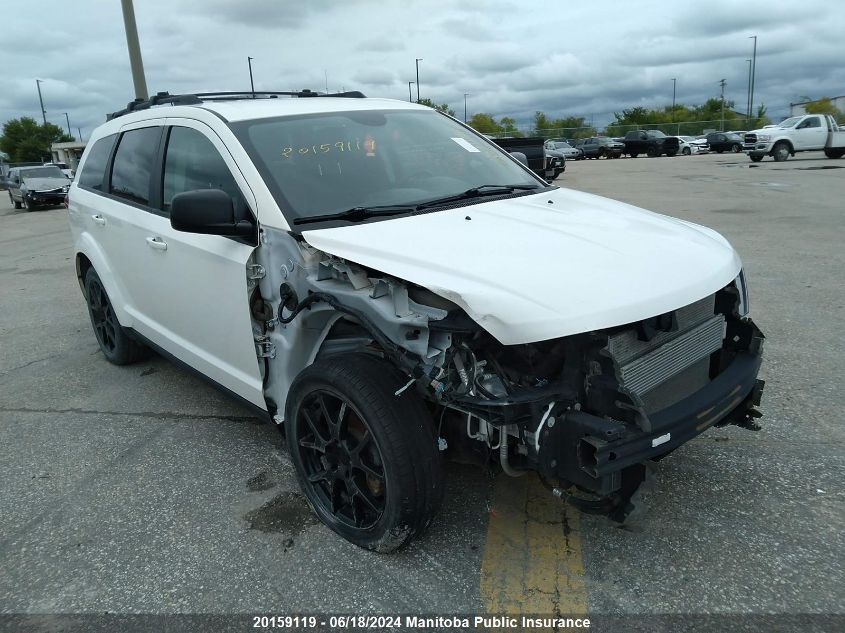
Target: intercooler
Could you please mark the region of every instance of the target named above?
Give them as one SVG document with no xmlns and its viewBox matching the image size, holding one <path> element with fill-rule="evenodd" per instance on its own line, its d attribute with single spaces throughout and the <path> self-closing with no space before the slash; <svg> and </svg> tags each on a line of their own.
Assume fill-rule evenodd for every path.
<svg viewBox="0 0 845 633">
<path fill-rule="evenodd" d="M 721 347 L 725 332 L 725 320 L 723 315 L 714 315 L 715 305 L 715 294 L 675 311 L 675 330 L 658 332 L 649 340 L 642 340 L 636 329 L 628 329 L 610 335 L 608 339 L 608 350 L 614 359 L 622 385 L 640 400 L 649 414 L 672 404 L 705 386 L 709 380 L 709 356 Z"/>
</svg>

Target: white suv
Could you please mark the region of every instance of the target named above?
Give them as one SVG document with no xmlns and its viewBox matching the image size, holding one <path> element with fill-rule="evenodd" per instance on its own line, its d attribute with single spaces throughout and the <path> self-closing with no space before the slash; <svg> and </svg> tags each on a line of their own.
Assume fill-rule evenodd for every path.
<svg viewBox="0 0 845 633">
<path fill-rule="evenodd" d="M 282 427 L 304 492 L 320 520 L 352 542 L 382 552 L 401 546 L 430 523 L 443 497 L 443 453 L 499 465 L 508 476 L 536 470 L 555 494 L 586 510 L 625 518 L 649 461 L 661 457 L 716 423 L 752 424 L 761 391 L 762 334 L 747 316 L 747 294 L 739 258 L 724 238 L 709 229 L 588 194 L 549 186 L 501 149 L 463 124 L 428 107 L 348 93 L 327 96 L 304 93 L 166 95 L 131 104 L 94 132 L 68 196 L 77 272 L 104 357 L 117 365 L 137 361 L 151 348 L 190 366 Z"/>
</svg>

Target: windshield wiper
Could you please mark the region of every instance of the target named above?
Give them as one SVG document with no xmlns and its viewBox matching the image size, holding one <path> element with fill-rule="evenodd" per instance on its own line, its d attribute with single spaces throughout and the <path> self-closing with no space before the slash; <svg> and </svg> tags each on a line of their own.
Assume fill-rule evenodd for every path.
<svg viewBox="0 0 845 633">
<path fill-rule="evenodd" d="M 385 217 L 415 211 L 419 207 L 412 205 L 384 205 L 380 206 L 370 206 L 366 207 L 360 206 L 343 211 L 334 213 L 304 217 L 294 218 L 293 223 L 297 225 L 327 221 L 339 221 L 358 222 L 375 217 Z"/>
<path fill-rule="evenodd" d="M 421 209 L 448 203 L 484 196 L 489 196 L 507 194 L 516 191 L 541 189 L 540 185 L 523 185 L 519 184 L 509 185 L 501 185 L 489 184 L 475 187 L 458 194 L 434 199 L 419 204 L 417 208 Z"/>
</svg>

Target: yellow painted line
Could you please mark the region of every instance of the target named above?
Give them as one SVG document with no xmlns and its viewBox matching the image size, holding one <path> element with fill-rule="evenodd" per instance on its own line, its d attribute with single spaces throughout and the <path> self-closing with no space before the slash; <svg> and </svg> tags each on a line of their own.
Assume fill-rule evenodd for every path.
<svg viewBox="0 0 845 633">
<path fill-rule="evenodd" d="M 480 591 L 485 611 L 492 615 L 540 614 L 583 615 L 587 614 L 587 597 L 581 548 L 580 517 L 577 510 L 562 503 L 531 474 L 516 479 L 501 473 L 495 484 L 484 554 L 481 567 Z"/>
</svg>

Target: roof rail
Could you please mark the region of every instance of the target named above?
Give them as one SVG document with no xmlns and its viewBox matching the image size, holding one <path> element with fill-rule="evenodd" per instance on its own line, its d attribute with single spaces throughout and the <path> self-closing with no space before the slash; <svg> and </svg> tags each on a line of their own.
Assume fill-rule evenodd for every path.
<svg viewBox="0 0 845 633">
<path fill-rule="evenodd" d="M 167 92 L 160 92 L 146 100 L 138 98 L 128 103 L 126 107 L 122 110 L 107 114 L 107 121 L 135 111 L 148 109 L 153 106 L 166 104 L 177 105 L 196 105 L 206 101 L 220 101 L 275 98 L 281 96 L 296 97 L 300 98 L 309 97 L 365 98 L 364 94 L 359 91 L 350 91 L 335 93 L 320 93 L 306 89 L 299 91 L 278 91 L 274 92 L 260 91 L 247 91 L 213 92 L 191 94 L 171 95 Z"/>
</svg>

